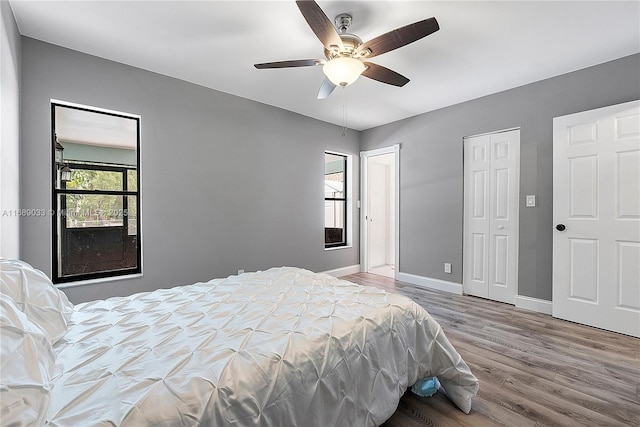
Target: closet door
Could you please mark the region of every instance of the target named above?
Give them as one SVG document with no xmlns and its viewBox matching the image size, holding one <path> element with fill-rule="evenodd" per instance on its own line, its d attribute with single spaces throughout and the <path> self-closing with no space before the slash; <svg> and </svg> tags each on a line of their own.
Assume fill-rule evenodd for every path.
<svg viewBox="0 0 640 427">
<path fill-rule="evenodd" d="M 464 259 L 463 286 L 465 293 L 508 303 L 515 303 L 517 288 L 519 169 L 519 130 L 508 131 L 465 138 L 464 145 L 465 199 L 464 232 Z"/>
<path fill-rule="evenodd" d="M 488 298 L 489 280 L 488 270 L 490 231 L 490 193 L 489 189 L 490 177 L 490 135 L 483 135 L 464 139 L 464 241 L 463 288 L 465 293 L 472 295 Z"/>
</svg>

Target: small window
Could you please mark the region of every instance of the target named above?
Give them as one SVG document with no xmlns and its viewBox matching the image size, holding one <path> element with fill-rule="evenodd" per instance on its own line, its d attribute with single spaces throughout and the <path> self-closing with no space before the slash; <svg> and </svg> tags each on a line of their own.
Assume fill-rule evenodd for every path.
<svg viewBox="0 0 640 427">
<path fill-rule="evenodd" d="M 52 104 L 53 200 L 53 273 L 55 283 L 60 283 L 130 274 L 141 273 L 141 265 L 139 169 L 139 117 L 122 113 L 108 112 L 80 106 L 54 103 Z"/>
<path fill-rule="evenodd" d="M 325 189 L 325 248 L 338 247 L 347 245 L 347 232 L 346 228 L 347 208 L 347 155 L 325 152 L 325 173 L 324 177 Z"/>
</svg>

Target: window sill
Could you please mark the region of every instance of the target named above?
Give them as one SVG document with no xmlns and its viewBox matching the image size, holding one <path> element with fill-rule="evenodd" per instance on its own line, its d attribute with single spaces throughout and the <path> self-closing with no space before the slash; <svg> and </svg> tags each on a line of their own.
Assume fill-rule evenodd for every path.
<svg viewBox="0 0 640 427">
<path fill-rule="evenodd" d="M 345 245 L 347 246 L 339 246 L 327 248 L 325 246 L 324 250 L 327 251 L 331 251 L 345 249 L 350 249 L 354 246 L 350 245 Z"/>
<path fill-rule="evenodd" d="M 61 289 L 70 288 L 81 286 L 91 285 L 98 284 L 115 281 L 131 279 L 143 277 L 143 273 L 134 273 L 136 274 L 131 274 L 114 276 L 94 279 L 80 280 L 79 281 L 60 283 L 55 285 L 56 287 Z"/>
</svg>

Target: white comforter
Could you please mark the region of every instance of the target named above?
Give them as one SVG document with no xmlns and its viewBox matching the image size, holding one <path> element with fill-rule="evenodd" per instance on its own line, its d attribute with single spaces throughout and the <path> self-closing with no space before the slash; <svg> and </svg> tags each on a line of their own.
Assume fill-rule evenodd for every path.
<svg viewBox="0 0 640 427">
<path fill-rule="evenodd" d="M 419 306 L 406 297 L 295 268 L 280 268 L 187 286 L 76 305 L 67 333 L 55 347 L 58 375 L 54 378 L 47 420 L 53 426 L 125 425 L 134 426 L 367 426 L 380 424 L 394 413 L 401 395 L 417 380 L 427 376 L 437 376 L 451 399 L 465 412 L 469 411 L 471 398 L 477 391 L 478 383 L 463 360 L 447 340 L 439 325 Z"/>
</svg>

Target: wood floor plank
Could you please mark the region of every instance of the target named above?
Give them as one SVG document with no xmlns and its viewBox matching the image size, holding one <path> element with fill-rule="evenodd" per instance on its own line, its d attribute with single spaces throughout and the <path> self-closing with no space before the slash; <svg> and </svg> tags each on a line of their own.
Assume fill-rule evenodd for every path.
<svg viewBox="0 0 640 427">
<path fill-rule="evenodd" d="M 553 382 L 502 364 L 498 369 L 493 362 L 474 355 L 470 357 L 469 363 L 472 368 L 481 368 L 476 371 L 481 372 L 479 378 L 489 371 L 492 376 L 502 378 L 501 387 L 515 395 L 519 396 L 541 405 L 557 414 L 561 414 L 569 418 L 570 420 L 584 426 L 604 425 L 613 426 L 617 425 L 622 426 L 626 425 L 625 420 L 630 414 L 626 412 L 613 413 L 609 407 L 610 403 L 605 401 L 594 403 L 595 399 L 573 391 L 569 388 L 557 385 Z"/>
<path fill-rule="evenodd" d="M 561 320 L 550 316 L 479 298 L 435 291 L 376 275 L 361 273 L 342 277 L 347 280 L 405 295 L 424 307 L 441 326 L 449 339 L 458 350 L 480 381 L 480 390 L 474 401 L 469 415 L 462 413 L 440 392 L 430 398 L 421 398 L 408 391 L 402 398 L 396 412 L 384 425 L 388 427 L 397 426 L 501 426 L 521 427 L 564 426 L 640 426 L 640 339 L 635 338 Z"/>
<path fill-rule="evenodd" d="M 501 405 L 496 405 L 495 403 L 484 398 L 484 390 L 479 395 L 474 398 L 472 410 L 470 414 L 481 413 L 491 420 L 493 426 L 506 426 L 511 427 L 515 426 L 522 427 L 534 427 L 536 422 L 511 410 Z M 463 425 L 471 426 L 476 424 L 470 422 L 465 422 Z"/>
</svg>

